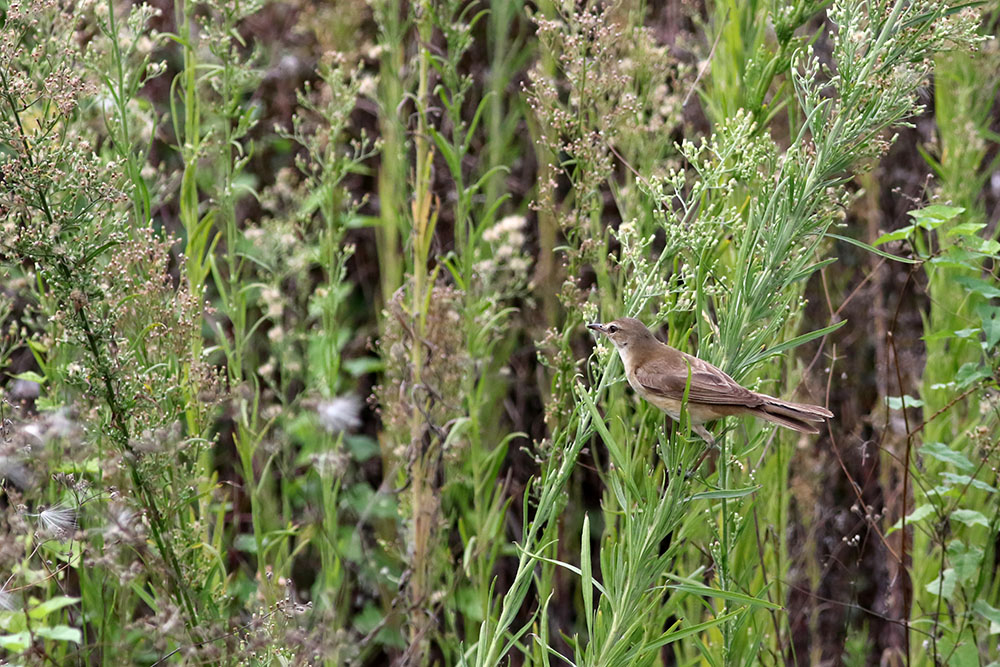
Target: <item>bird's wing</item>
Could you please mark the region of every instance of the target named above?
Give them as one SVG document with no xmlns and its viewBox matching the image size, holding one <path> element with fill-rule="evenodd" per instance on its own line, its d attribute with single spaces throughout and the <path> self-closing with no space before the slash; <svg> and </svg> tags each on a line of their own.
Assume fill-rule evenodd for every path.
<svg viewBox="0 0 1000 667">
<path fill-rule="evenodd" d="M 649 392 L 679 401 L 683 400 L 688 377 L 688 364 L 690 364 L 690 386 L 688 392 L 688 400 L 695 403 L 723 405 L 738 405 L 754 407 L 761 403 L 761 399 L 753 392 L 743 387 L 722 371 L 707 362 L 687 354 L 679 353 L 671 359 L 660 357 L 648 360 L 635 369 L 635 379 Z"/>
</svg>

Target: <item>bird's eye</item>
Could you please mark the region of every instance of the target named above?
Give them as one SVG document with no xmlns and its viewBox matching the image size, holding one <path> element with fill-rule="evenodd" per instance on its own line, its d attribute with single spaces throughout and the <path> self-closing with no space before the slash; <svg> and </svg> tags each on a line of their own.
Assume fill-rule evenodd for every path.
<svg viewBox="0 0 1000 667">
<path fill-rule="evenodd" d="M 616 325 L 613 324 L 608 326 L 608 333 L 613 334 L 618 332 L 620 328 Z"/>
</svg>

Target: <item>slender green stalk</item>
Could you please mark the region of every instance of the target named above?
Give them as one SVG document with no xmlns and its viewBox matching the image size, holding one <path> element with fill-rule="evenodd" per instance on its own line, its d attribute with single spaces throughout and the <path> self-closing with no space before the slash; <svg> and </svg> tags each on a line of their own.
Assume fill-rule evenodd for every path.
<svg viewBox="0 0 1000 667">
<path fill-rule="evenodd" d="M 382 56 L 379 71 L 380 136 L 382 141 L 381 161 L 378 178 L 380 213 L 379 226 L 375 229 L 380 271 L 379 275 L 382 302 L 387 302 L 403 282 L 403 276 L 407 267 L 401 259 L 405 256 L 401 238 L 407 231 L 407 217 L 405 212 L 408 144 L 405 127 L 399 118 L 407 85 L 403 78 L 409 25 L 399 0 L 386 0 L 375 5 L 379 27 Z"/>
</svg>

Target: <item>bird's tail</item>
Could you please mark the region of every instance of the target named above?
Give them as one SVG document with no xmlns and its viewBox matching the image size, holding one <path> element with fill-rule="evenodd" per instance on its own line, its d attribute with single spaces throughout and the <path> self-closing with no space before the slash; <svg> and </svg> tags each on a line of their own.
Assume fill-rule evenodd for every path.
<svg viewBox="0 0 1000 667">
<path fill-rule="evenodd" d="M 820 433 L 817 424 L 821 424 L 833 416 L 832 412 L 820 406 L 795 403 L 761 394 L 757 394 L 763 403 L 755 410 L 756 416 L 793 430 L 805 433 Z"/>
</svg>

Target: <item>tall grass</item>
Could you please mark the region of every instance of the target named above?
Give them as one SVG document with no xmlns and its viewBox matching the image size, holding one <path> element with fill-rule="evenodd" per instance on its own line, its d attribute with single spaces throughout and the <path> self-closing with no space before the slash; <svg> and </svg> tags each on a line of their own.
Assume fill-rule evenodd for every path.
<svg viewBox="0 0 1000 667">
<path fill-rule="evenodd" d="M 165 18 L 146 5 L 0 3 L 0 157 L 2 369 L 0 652 L 13 663 L 175 663 L 656 665 L 802 662 L 786 612 L 790 564 L 806 550 L 790 540 L 789 489 L 802 440 L 753 421 L 713 424 L 720 451 L 697 469 L 705 443 L 634 396 L 608 343 L 587 338 L 584 322 L 639 316 L 672 344 L 713 362 L 747 385 L 785 397 L 838 377 L 810 375 L 795 350 L 854 323 L 808 321 L 804 297 L 818 272 L 843 270 L 829 251 L 852 199 L 845 184 L 884 157 L 896 128 L 919 111 L 920 93 L 935 75 L 940 144 L 928 152 L 948 206 L 914 211 L 915 224 L 864 248 L 929 276 L 923 423 L 906 422 L 901 507 L 911 515 L 895 529 L 868 516 L 875 532 L 926 531 L 896 555 L 918 589 L 898 622 L 913 630 L 906 655 L 914 663 L 997 658 L 989 635 L 1000 616 L 991 542 L 996 535 L 996 283 L 997 246 L 976 202 L 985 174 L 992 79 L 970 64 L 980 15 L 961 2 L 716 2 L 679 43 L 665 45 L 645 4 L 468 2 L 449 0 L 343 2 L 334 18 L 362 35 L 335 54 L 307 51 L 330 38 L 317 14 L 302 5 L 294 36 L 277 36 L 281 6 L 179 0 Z M 909 419 L 914 398 L 883 397 Z M 824 404 L 829 397 L 814 389 L 802 398 Z M 828 439 L 853 429 L 835 421 Z M 962 141 L 971 125 L 985 141 Z"/>
</svg>

